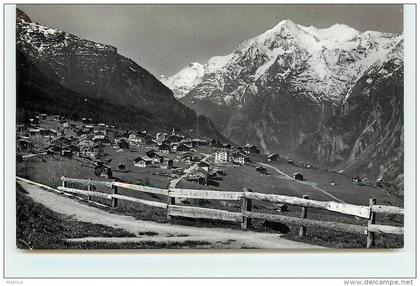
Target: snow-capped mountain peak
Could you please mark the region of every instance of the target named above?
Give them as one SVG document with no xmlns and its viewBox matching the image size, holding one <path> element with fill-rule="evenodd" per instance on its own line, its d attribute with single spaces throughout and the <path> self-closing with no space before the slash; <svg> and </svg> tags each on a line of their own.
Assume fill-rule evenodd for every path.
<svg viewBox="0 0 420 286">
<path fill-rule="evenodd" d="M 162 81 L 173 90 L 177 98 L 184 98 L 193 88 L 198 90 L 191 96 L 190 100 L 207 98 L 211 100 L 217 94 L 214 100 L 220 103 L 235 103 L 242 105 L 240 101 L 244 99 L 244 90 L 258 94 L 258 85 L 264 85 L 269 81 L 273 81 L 279 84 L 286 81 L 294 84 L 308 91 L 308 96 L 318 100 L 331 100 L 337 102 L 342 102 L 351 84 L 359 77 L 361 73 L 378 60 L 384 58 L 397 42 L 395 35 L 372 31 L 361 32 L 344 24 L 335 24 L 328 28 L 317 28 L 313 26 L 302 26 L 288 19 L 280 22 L 272 28 L 257 36 L 243 42 L 230 54 L 220 57 L 213 57 L 205 64 L 191 64 L 176 74 Z M 235 81 L 239 82 L 242 89 L 230 88 L 229 94 L 222 90 Z M 214 93 L 214 89 L 223 91 Z M 211 85 L 211 90 L 204 87 Z M 207 84 L 202 86 L 203 81 Z"/>
<path fill-rule="evenodd" d="M 283 20 L 277 24 L 277 25 L 263 33 L 262 35 L 271 35 L 281 30 L 282 29 L 286 29 L 292 32 L 297 30 L 298 29 L 299 29 L 297 25 L 291 20 L 289 19 L 285 19 L 287 20 Z"/>
</svg>

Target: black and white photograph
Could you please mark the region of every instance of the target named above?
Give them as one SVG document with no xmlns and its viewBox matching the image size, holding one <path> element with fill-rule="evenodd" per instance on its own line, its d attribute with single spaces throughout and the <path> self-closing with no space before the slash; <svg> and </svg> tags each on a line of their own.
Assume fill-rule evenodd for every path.
<svg viewBox="0 0 420 286">
<path fill-rule="evenodd" d="M 264 249 L 268 251 L 357 249 L 368 252 L 372 249 L 404 249 L 404 203 L 405 193 L 404 178 L 404 5 L 274 4 L 137 4 L 133 5 L 17 4 L 16 9 L 16 129 L 16 248 L 27 251 L 48 250 L 158 249 L 163 250 L 183 249 L 224 250 Z"/>
</svg>

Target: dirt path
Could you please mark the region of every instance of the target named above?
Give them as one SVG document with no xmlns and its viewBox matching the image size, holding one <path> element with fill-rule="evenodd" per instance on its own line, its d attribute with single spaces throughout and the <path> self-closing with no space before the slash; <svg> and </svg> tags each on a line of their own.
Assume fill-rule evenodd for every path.
<svg viewBox="0 0 420 286">
<path fill-rule="evenodd" d="M 53 211 L 66 215 L 74 219 L 87 222 L 100 224 L 111 227 L 120 228 L 137 235 L 137 237 L 131 238 L 115 238 L 89 237 L 78 239 L 76 241 L 110 241 L 115 242 L 138 241 L 145 241 L 168 242 L 175 241 L 179 242 L 192 241 L 205 241 L 210 243 L 212 248 L 240 248 L 244 247 L 249 248 L 294 249 L 311 248 L 318 248 L 317 246 L 286 240 L 278 234 L 256 232 L 217 228 L 197 228 L 185 226 L 158 223 L 149 221 L 137 220 L 134 217 L 108 213 L 104 210 L 81 203 L 75 200 L 43 189 L 26 181 L 16 180 L 27 192 L 29 196 L 35 201 L 42 204 Z M 157 234 L 150 236 L 139 235 L 139 232 L 153 232 Z"/>
<path fill-rule="evenodd" d="M 268 164 L 263 163 L 259 162 L 259 164 L 272 169 L 284 176 L 288 179 L 296 182 L 310 187 L 318 191 L 319 191 L 335 200 L 342 203 L 346 203 L 344 201 L 334 196 L 328 192 L 316 186 L 310 185 L 312 184 L 307 184 L 298 180 L 297 180 L 283 172 L 277 168 Z"/>
</svg>

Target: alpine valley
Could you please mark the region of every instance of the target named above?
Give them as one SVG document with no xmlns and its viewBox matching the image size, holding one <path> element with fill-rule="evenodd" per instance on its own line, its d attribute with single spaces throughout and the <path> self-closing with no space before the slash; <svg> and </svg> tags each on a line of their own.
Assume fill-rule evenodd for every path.
<svg viewBox="0 0 420 286">
<path fill-rule="evenodd" d="M 383 179 L 388 185 L 402 193 L 403 185 L 403 59 L 404 41 L 402 35 L 370 31 L 360 32 L 346 25 L 338 24 L 322 29 L 295 24 L 290 20 L 284 20 L 271 29 L 242 43 L 230 55 L 211 57 L 206 64 L 192 63 L 171 77 L 162 80 L 165 85 L 172 89 L 176 98 L 200 114 L 208 116 L 222 134 L 237 144 L 255 144 L 267 152 L 278 152 L 289 158 L 309 161 L 349 175 L 365 176 L 371 180 Z"/>
</svg>

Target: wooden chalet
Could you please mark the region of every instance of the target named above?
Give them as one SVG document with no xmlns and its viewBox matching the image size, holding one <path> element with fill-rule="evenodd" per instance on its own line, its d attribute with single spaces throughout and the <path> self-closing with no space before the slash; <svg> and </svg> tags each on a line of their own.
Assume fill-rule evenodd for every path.
<svg viewBox="0 0 420 286">
<path fill-rule="evenodd" d="M 95 144 L 102 144 L 107 146 L 111 145 L 111 140 L 107 137 L 103 135 L 97 135 L 92 138 L 92 139 Z"/>
<path fill-rule="evenodd" d="M 295 180 L 300 180 L 301 182 L 304 178 L 302 174 L 297 172 L 296 171 L 293 175 L 293 176 Z"/>
<path fill-rule="evenodd" d="M 262 166 L 258 166 L 257 168 L 256 166 L 256 171 L 261 174 L 267 174 L 267 170 L 266 168 Z"/>
<path fill-rule="evenodd" d="M 55 145 L 50 145 L 46 148 L 47 150 L 47 154 L 52 154 L 61 155 L 61 151 L 62 151 L 61 147 L 59 147 Z"/>
<path fill-rule="evenodd" d="M 94 146 L 80 146 L 80 156 L 89 157 L 93 156 L 93 149 L 92 147 Z"/>
<path fill-rule="evenodd" d="M 198 138 L 193 138 L 195 139 L 191 139 L 192 145 L 194 147 L 200 146 L 204 146 L 208 145 L 208 142 L 205 140 Z"/>
<path fill-rule="evenodd" d="M 187 175 L 186 180 L 192 182 L 206 186 L 208 182 L 208 171 L 206 171 L 202 169 L 196 169 Z"/>
<path fill-rule="evenodd" d="M 128 141 L 132 144 L 138 144 L 142 143 L 143 139 L 142 137 L 136 136 L 138 135 L 134 133 L 130 133 L 128 137 Z"/>
<path fill-rule="evenodd" d="M 65 151 L 69 151 L 73 154 L 71 155 L 80 156 L 80 148 L 72 144 L 69 145 L 62 148 L 62 152 Z"/>
<path fill-rule="evenodd" d="M 144 168 L 148 166 L 153 164 L 153 160 L 151 158 L 144 156 L 133 159 L 135 160 L 134 161 L 134 166 L 142 168 Z"/>
<path fill-rule="evenodd" d="M 173 162 L 175 162 L 171 159 L 169 159 L 165 157 L 160 167 L 164 169 L 168 169 L 173 168 Z"/>
<path fill-rule="evenodd" d="M 90 156 L 94 158 L 99 158 L 100 160 L 103 155 L 104 154 L 103 147 L 101 144 L 95 144 L 92 149 L 91 155 Z"/>
<path fill-rule="evenodd" d="M 98 130 L 105 130 L 107 126 L 106 123 L 98 123 L 95 128 Z"/>
<path fill-rule="evenodd" d="M 244 165 L 246 160 L 246 155 L 245 155 L 240 152 L 234 152 L 236 153 L 232 153 L 231 158 L 231 162 L 236 163 L 234 164 Z"/>
<path fill-rule="evenodd" d="M 66 157 L 70 159 L 72 159 L 73 155 L 73 152 L 71 150 L 67 149 L 62 149 L 61 151 L 61 155 L 64 157 Z"/>
<path fill-rule="evenodd" d="M 64 146 L 69 145 L 73 142 L 72 141 L 71 139 L 64 136 L 59 136 L 61 137 L 56 138 L 51 141 L 51 144 L 55 145 L 59 147 L 63 147 Z"/>
<path fill-rule="evenodd" d="M 164 144 L 162 144 L 158 146 L 159 151 L 163 153 L 168 154 L 171 152 L 171 146 L 168 145 L 163 143 Z"/>
<path fill-rule="evenodd" d="M 151 160 L 152 158 L 153 163 L 162 163 L 164 159 L 164 158 L 163 154 L 161 154 L 158 152 L 154 150 L 150 150 L 146 152 L 147 158 L 148 156 Z"/>
<path fill-rule="evenodd" d="M 197 165 L 199 168 L 205 170 L 207 172 L 209 171 L 210 167 L 211 166 L 207 163 L 203 161 L 200 161 Z"/>
<path fill-rule="evenodd" d="M 106 178 L 111 179 L 113 178 L 112 174 L 112 170 L 111 167 L 106 165 L 102 162 L 96 162 L 95 165 L 94 172 L 97 176 Z"/>
<path fill-rule="evenodd" d="M 254 145 L 248 144 L 242 147 L 243 151 L 247 154 L 258 154 L 260 153 L 259 149 Z"/>
<path fill-rule="evenodd" d="M 186 154 L 182 156 L 180 160 L 183 162 L 187 163 L 191 163 L 192 161 L 193 155 L 191 154 Z"/>
<path fill-rule="evenodd" d="M 119 149 L 130 149 L 130 147 L 129 140 L 125 138 L 121 138 L 117 140 L 117 144 Z"/>
<path fill-rule="evenodd" d="M 178 144 L 176 148 L 176 152 L 186 152 L 190 151 L 191 147 L 184 143 L 180 143 L 182 144 Z"/>
<path fill-rule="evenodd" d="M 353 176 L 352 179 L 352 183 L 355 184 L 360 184 L 362 181 L 360 177 L 358 176 Z"/>
<path fill-rule="evenodd" d="M 273 154 L 269 154 L 267 157 L 267 161 L 270 162 L 278 161 L 280 157 L 281 156 L 277 153 L 271 153 Z"/>
</svg>

